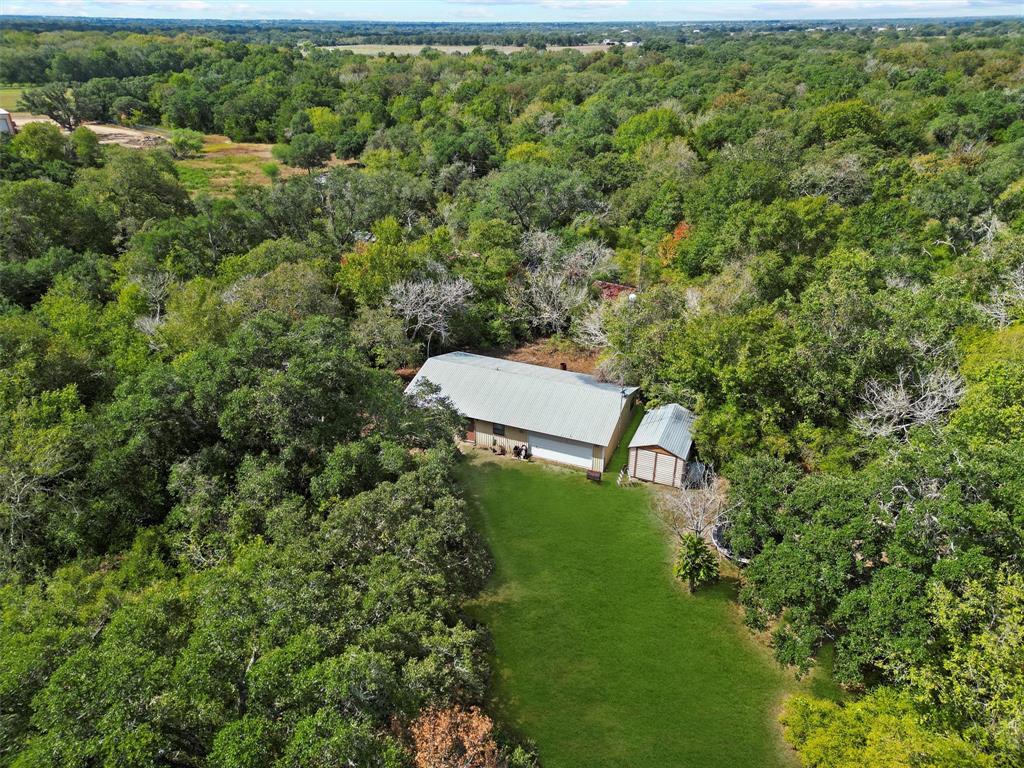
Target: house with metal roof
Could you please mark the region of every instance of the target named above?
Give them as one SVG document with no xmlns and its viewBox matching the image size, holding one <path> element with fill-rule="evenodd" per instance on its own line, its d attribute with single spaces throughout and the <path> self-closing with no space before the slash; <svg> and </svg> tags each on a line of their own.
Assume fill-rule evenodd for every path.
<svg viewBox="0 0 1024 768">
<path fill-rule="evenodd" d="M 630 419 L 637 389 L 603 382 L 585 374 L 461 352 L 453 352 L 428 359 L 405 391 L 412 394 L 425 380 L 433 383 L 467 420 L 467 439 L 479 447 L 512 453 L 525 448 L 531 457 L 602 472 Z"/>
<path fill-rule="evenodd" d="M 693 443 L 691 429 L 695 414 L 677 404 L 667 404 L 654 409 L 646 414 L 629 444 L 628 471 L 630 476 L 637 479 L 678 487 L 682 486 L 686 476 L 687 464 L 692 457 Z"/>
</svg>

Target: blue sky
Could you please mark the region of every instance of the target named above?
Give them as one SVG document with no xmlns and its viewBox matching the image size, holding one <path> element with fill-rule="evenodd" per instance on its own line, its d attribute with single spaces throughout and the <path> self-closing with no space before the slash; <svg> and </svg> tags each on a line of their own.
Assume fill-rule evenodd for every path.
<svg viewBox="0 0 1024 768">
<path fill-rule="evenodd" d="M 1 13 L 117 17 L 252 19 L 335 19 L 427 21 L 674 21 L 780 19 L 900 18 L 912 17 L 1024 15 L 1024 0 L 803 0 L 594 0 L 0 0 Z"/>
</svg>

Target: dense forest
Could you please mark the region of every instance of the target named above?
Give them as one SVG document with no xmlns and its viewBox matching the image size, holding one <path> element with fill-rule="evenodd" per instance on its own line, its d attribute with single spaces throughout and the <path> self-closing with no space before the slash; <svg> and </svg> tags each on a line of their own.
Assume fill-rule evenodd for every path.
<svg viewBox="0 0 1024 768">
<path fill-rule="evenodd" d="M 0 80 L 40 85 L 21 96 L 24 108 L 61 124 L 30 123 L 0 148 L 0 766 L 434 766 L 447 741 L 474 737 L 480 765 L 530 765 L 535 758 L 482 712 L 488 678 L 485 631 L 463 617 L 459 604 L 479 589 L 490 567 L 455 481 L 457 416 L 434 397 L 410 403 L 395 372 L 449 348 L 509 348 L 536 338 L 599 352 L 602 377 L 642 387 L 649 404 L 679 402 L 695 411 L 699 453 L 729 481 L 729 547 L 747 561 L 740 598 L 751 630 L 768 631 L 778 662 L 806 671 L 826 652 L 851 698 L 843 704 L 798 697 L 783 715 L 787 734 L 808 766 L 1024 766 L 1024 25 L 1009 21 L 921 30 L 710 31 L 698 37 L 655 37 L 635 49 L 377 57 L 197 34 L 6 29 L 0 35 Z M 172 152 L 100 146 L 86 121 L 158 126 L 275 144 L 280 161 L 308 171 L 216 195 L 186 193 Z M 599 300 L 594 279 L 633 285 L 637 302 Z"/>
</svg>

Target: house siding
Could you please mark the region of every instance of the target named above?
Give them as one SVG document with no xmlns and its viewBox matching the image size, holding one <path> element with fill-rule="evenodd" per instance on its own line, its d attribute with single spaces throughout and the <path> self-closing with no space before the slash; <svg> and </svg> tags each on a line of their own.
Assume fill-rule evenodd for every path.
<svg viewBox="0 0 1024 768">
<path fill-rule="evenodd" d="M 610 459 L 623 434 L 628 426 L 632 417 L 636 394 L 632 393 L 628 397 L 626 402 L 620 414 L 610 441 L 608 445 L 601 448 L 601 456 L 598 458 L 595 445 L 595 461 L 593 469 L 597 471 L 604 471 L 606 461 Z"/>
<path fill-rule="evenodd" d="M 676 472 L 672 482 L 675 487 L 682 487 L 683 483 L 683 479 L 687 464 L 686 460 L 679 460 L 676 467 Z"/>
<path fill-rule="evenodd" d="M 510 454 L 515 446 L 526 446 L 528 437 L 527 431 L 505 424 L 505 436 L 494 435 L 492 422 L 474 419 L 476 430 L 476 443 L 477 447 L 489 450 L 493 447 L 503 447 Z"/>
<path fill-rule="evenodd" d="M 475 435 L 475 444 L 478 448 L 489 450 L 493 447 L 504 447 L 507 453 L 512 453 L 514 447 L 528 445 L 528 432 L 524 429 L 505 424 L 505 436 L 494 435 L 493 423 L 480 419 L 470 419 Z M 592 444 L 592 469 L 599 472 L 604 472 L 607 461 L 612 455 L 632 417 L 636 394 L 630 394 L 620 414 L 610 442 L 607 446 Z"/>
</svg>

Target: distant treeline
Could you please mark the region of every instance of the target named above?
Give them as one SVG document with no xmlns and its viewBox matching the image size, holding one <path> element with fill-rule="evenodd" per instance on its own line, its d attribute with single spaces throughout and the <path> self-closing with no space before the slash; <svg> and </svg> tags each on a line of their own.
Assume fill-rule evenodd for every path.
<svg viewBox="0 0 1024 768">
<path fill-rule="evenodd" d="M 966 33 L 998 33 L 1004 25 L 1013 23 L 1013 19 L 997 18 L 814 21 L 672 22 L 528 23 L 468 23 L 273 20 L 121 19 L 29 16 L 5 16 L 4 31 L 37 33 L 54 31 L 147 34 L 174 36 L 185 34 L 251 43 L 290 44 L 308 42 L 317 45 L 367 44 L 502 45 L 544 46 L 549 45 L 579 45 L 599 42 L 607 38 L 618 39 L 684 41 L 698 30 L 697 35 L 780 32 L 810 30 L 862 30 L 874 34 L 881 26 L 894 35 L 902 33 L 917 36 L 956 35 Z"/>
<path fill-rule="evenodd" d="M 675 43 L 689 44 L 743 35 L 758 37 L 768 34 L 817 33 L 841 30 L 869 41 L 881 37 L 893 40 L 940 36 L 956 38 L 954 47 L 965 50 L 991 45 L 1001 35 L 1020 33 L 1020 20 L 1006 19 L 811 22 L 659 23 L 558 23 L 500 24 L 304 21 L 159 20 L 22 16 L 7 16 L 0 34 L 0 82 L 38 84 L 53 82 L 80 83 L 102 77 L 128 78 L 185 71 L 225 56 L 240 62 L 247 54 L 246 44 L 298 45 L 393 44 L 445 45 L 515 45 L 533 47 L 580 45 L 608 40 L 640 39 L 648 48 L 663 50 Z M 227 43 L 211 51 L 212 42 Z"/>
</svg>

